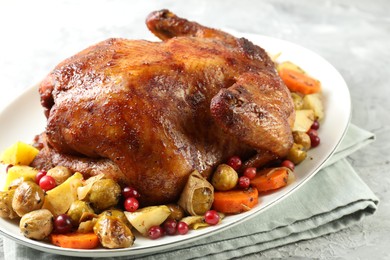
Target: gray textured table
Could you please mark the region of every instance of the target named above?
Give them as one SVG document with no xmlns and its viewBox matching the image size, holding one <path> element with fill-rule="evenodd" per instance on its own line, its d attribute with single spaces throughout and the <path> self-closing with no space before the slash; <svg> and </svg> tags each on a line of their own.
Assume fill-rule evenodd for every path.
<svg viewBox="0 0 390 260">
<path fill-rule="evenodd" d="M 390 255 L 387 248 L 390 243 L 390 207 L 389 198 L 390 176 L 390 115 L 390 89 L 388 81 L 390 74 L 390 1 L 380 0 L 311 1 L 307 0 L 286 1 L 282 0 L 250 1 L 205 1 L 193 0 L 185 1 L 65 1 L 8 1 L 0 0 L 0 79 L 1 107 L 13 96 L 42 79 L 58 62 L 91 44 L 109 37 L 144 38 L 151 36 L 143 24 L 146 14 L 153 10 L 167 8 L 182 16 L 216 28 L 229 28 L 239 31 L 262 34 L 291 41 L 315 51 L 335 66 L 344 77 L 350 89 L 353 105 L 352 122 L 376 134 L 378 141 L 348 158 L 362 178 L 381 200 L 379 209 L 375 215 L 352 227 L 337 233 L 308 241 L 304 241 L 261 253 L 265 257 L 295 257 L 326 258 L 331 257 L 371 259 L 389 259 Z"/>
</svg>

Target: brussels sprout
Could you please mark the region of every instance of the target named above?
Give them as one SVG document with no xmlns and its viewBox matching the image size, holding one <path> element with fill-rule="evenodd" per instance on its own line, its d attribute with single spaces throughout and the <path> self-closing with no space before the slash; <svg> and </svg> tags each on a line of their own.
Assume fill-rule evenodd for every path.
<svg viewBox="0 0 390 260">
<path fill-rule="evenodd" d="M 217 168 L 213 175 L 211 182 L 215 189 L 220 191 L 224 191 L 229 190 L 233 188 L 237 185 L 238 178 L 238 174 L 237 173 L 233 168 L 228 165 L 224 164 L 220 164 Z"/>
<path fill-rule="evenodd" d="M 296 165 L 302 162 L 307 156 L 307 154 L 302 145 L 294 143 L 287 156 L 287 159 L 291 161 Z"/>
<path fill-rule="evenodd" d="M 177 221 L 179 221 L 185 216 L 185 212 L 184 211 L 179 205 L 175 204 L 167 204 L 167 206 L 171 212 L 171 213 L 168 217 L 168 219 L 173 219 Z"/>
<path fill-rule="evenodd" d="M 84 201 L 76 200 L 71 205 L 67 213 L 71 220 L 73 225 L 76 226 L 80 223 L 80 219 L 84 212 L 94 213 L 93 209 L 90 207 L 89 203 Z"/>
<path fill-rule="evenodd" d="M 118 204 L 121 193 L 121 189 L 119 185 L 114 180 L 110 179 L 101 179 L 94 182 L 87 196 L 87 201 L 89 201 L 94 209 L 99 212 L 114 206 Z"/>
<path fill-rule="evenodd" d="M 117 217 L 107 215 L 103 213 L 103 215 L 99 217 L 93 229 L 95 234 L 98 236 L 101 243 L 104 247 L 109 248 L 125 248 L 129 247 L 134 244 L 135 237 L 132 233 L 128 226 L 124 223 Z"/>
<path fill-rule="evenodd" d="M 311 146 L 311 140 L 308 134 L 304 132 L 298 131 L 294 131 L 293 134 L 294 143 L 302 145 L 304 150 L 309 150 Z"/>
<path fill-rule="evenodd" d="M 123 211 L 115 209 L 110 209 L 112 210 L 107 210 L 101 213 L 100 216 L 107 215 L 105 216 L 110 216 L 118 218 L 120 220 L 130 228 L 132 227 L 131 224 L 127 218 Z"/>
</svg>

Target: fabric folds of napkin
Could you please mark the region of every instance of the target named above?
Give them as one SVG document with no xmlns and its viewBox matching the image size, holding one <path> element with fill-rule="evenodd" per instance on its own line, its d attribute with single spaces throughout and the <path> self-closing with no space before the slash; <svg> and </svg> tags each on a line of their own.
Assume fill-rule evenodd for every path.
<svg viewBox="0 0 390 260">
<path fill-rule="evenodd" d="M 361 179 L 345 158 L 352 153 L 371 142 L 375 139 L 374 135 L 353 125 L 350 125 L 345 137 L 335 153 L 324 168 L 299 189 L 284 199 L 253 218 L 231 228 L 211 236 L 158 253 L 142 256 L 146 259 L 193 259 L 198 258 L 217 259 L 225 259 L 244 256 L 299 241 L 310 239 L 338 231 L 355 224 L 367 216 L 371 215 L 377 210 L 378 198 Z M 19 245 L 10 240 L 4 238 L 4 253 L 5 259 L 61 259 L 62 257 L 52 255 Z"/>
</svg>

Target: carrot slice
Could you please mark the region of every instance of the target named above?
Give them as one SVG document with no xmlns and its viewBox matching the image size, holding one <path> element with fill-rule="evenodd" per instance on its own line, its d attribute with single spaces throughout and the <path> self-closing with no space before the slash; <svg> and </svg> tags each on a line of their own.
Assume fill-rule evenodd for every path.
<svg viewBox="0 0 390 260">
<path fill-rule="evenodd" d="M 289 89 L 294 92 L 299 92 L 305 95 L 310 94 L 316 93 L 321 91 L 321 85 L 319 81 L 309 76 L 308 75 L 298 71 L 286 68 L 284 68 L 279 71 L 279 74 L 281 78 Z"/>
<path fill-rule="evenodd" d="M 246 190 L 240 190 L 218 191 L 214 192 L 214 201 L 212 207 L 216 211 L 228 214 L 235 214 L 250 210 L 252 208 L 258 203 L 258 193 L 257 189 L 250 188 Z"/>
<path fill-rule="evenodd" d="M 69 233 L 67 234 L 51 234 L 50 237 L 51 243 L 58 246 L 65 248 L 80 249 L 91 249 L 96 248 L 99 244 L 99 239 L 97 235 L 93 233 Z"/>
<path fill-rule="evenodd" d="M 256 176 L 251 180 L 251 185 L 256 188 L 259 192 L 263 192 L 277 189 L 283 187 L 287 184 L 288 180 L 289 171 L 287 168 L 283 167 L 278 167 L 280 168 L 268 168 L 258 172 Z"/>
</svg>

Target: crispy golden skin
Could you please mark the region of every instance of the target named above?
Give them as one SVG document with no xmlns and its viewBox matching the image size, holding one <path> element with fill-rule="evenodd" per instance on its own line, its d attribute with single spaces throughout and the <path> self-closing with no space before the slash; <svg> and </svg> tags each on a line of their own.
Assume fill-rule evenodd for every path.
<svg viewBox="0 0 390 260">
<path fill-rule="evenodd" d="M 107 175 L 125 184 L 133 186 L 142 194 L 141 201 L 143 205 L 168 203 L 176 200 L 180 194 L 190 173 L 196 169 L 205 176 L 209 175 L 216 165 L 234 154 L 249 160 L 249 164 L 258 166 L 276 158 L 285 156 L 293 142 L 290 127 L 295 114 L 289 92 L 276 73 L 273 63 L 263 49 L 243 38 L 239 39 L 221 31 L 211 29 L 178 17 L 166 10 L 151 13 L 147 19 L 147 27 L 163 41 L 155 42 L 141 40 L 109 39 L 88 48 L 59 64 L 40 85 L 41 101 L 47 114 L 46 144 L 35 162 L 36 166 L 46 167 L 60 163 L 78 171 L 96 175 L 101 165 Z"/>
</svg>

